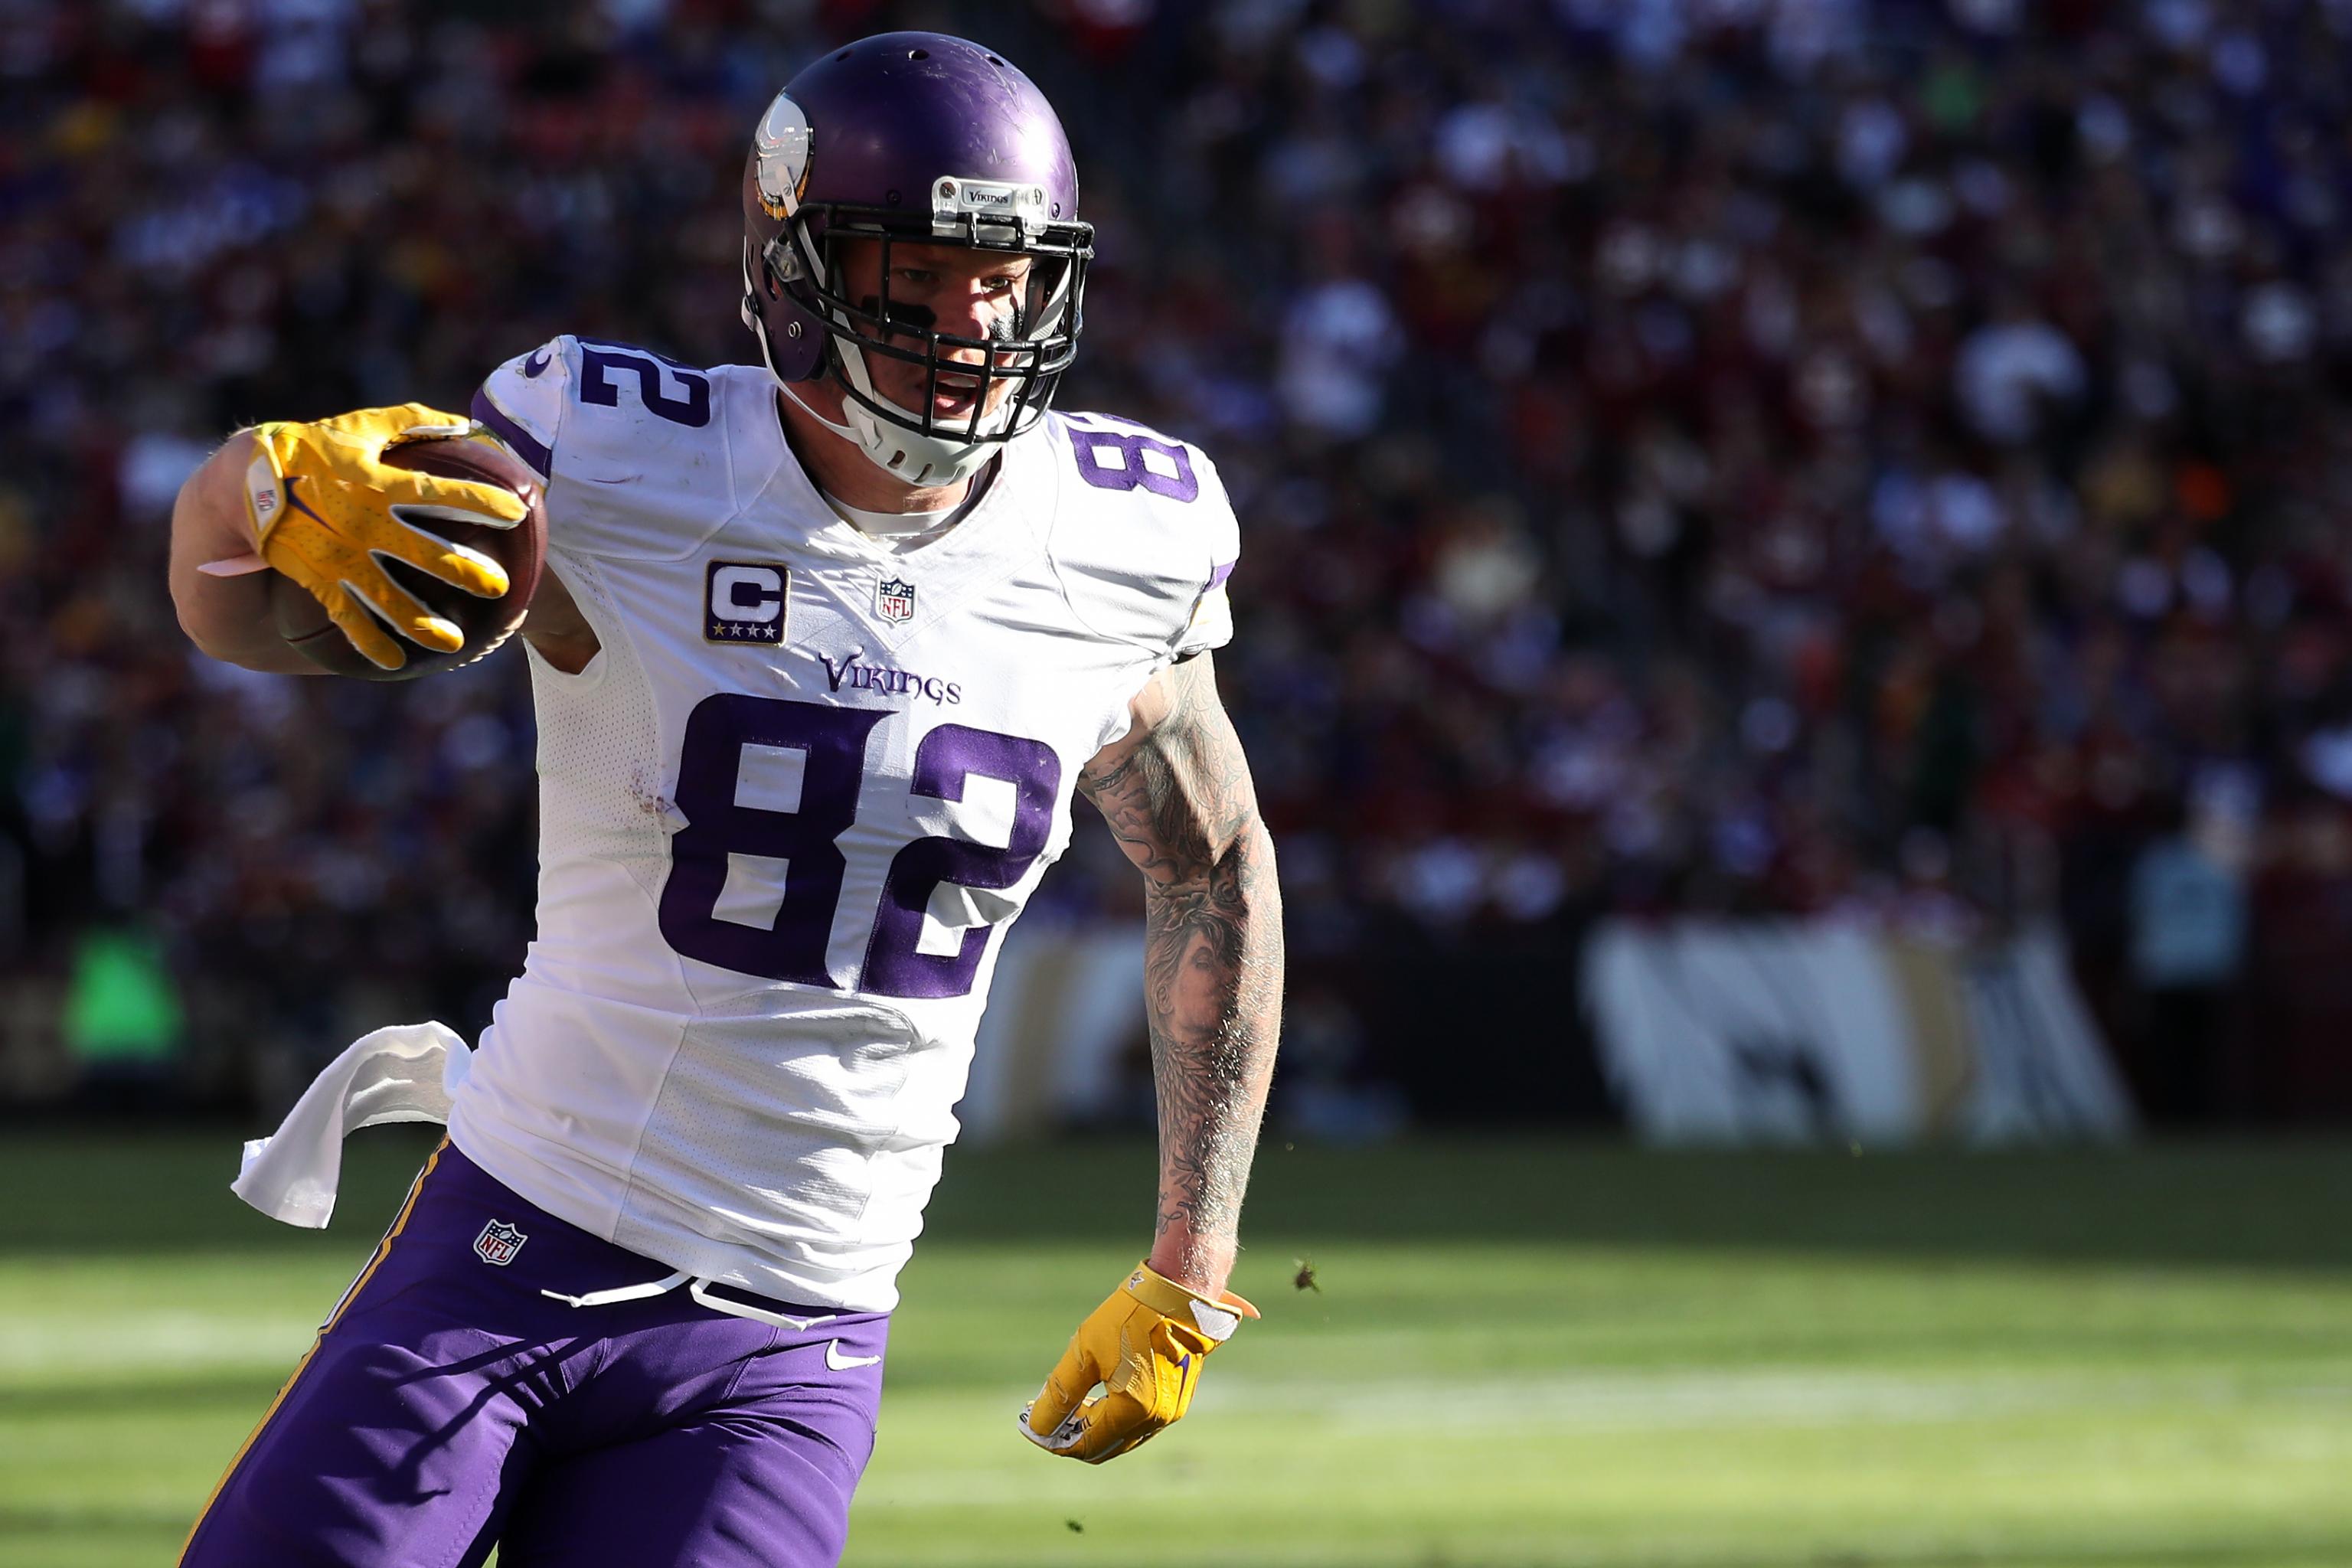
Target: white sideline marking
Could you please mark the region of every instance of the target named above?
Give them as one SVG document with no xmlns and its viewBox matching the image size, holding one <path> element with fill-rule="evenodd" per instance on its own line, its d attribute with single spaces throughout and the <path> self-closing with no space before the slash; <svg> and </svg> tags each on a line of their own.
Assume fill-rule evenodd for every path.
<svg viewBox="0 0 2352 1568">
<path fill-rule="evenodd" d="M 2272 1384 L 2210 1372 L 2166 1375 L 2011 1372 L 1989 1375 L 1936 1376 L 1833 1368 L 1714 1371 L 1633 1372 L 1525 1377 L 1382 1380 L 1354 1387 L 1297 1380 L 1204 1382 L 1195 1408 L 1283 1409 L 1355 1430 L 1394 1431 L 1402 1422 L 1414 1427 L 1615 1431 L 1931 1424 L 2053 1411 L 2111 1410 L 2168 1404 L 2219 1407 L 2252 1402 L 2342 1400 L 2351 1392 L 2340 1384 Z"/>
<path fill-rule="evenodd" d="M 299 1355 L 317 1331 L 317 1320 L 292 1316 L 259 1318 L 179 1313 L 107 1315 L 93 1321 L 54 1321 L 0 1324 L 0 1379 L 80 1371 L 115 1372 L 145 1367 L 168 1367 L 178 1371 L 276 1364 Z"/>
</svg>

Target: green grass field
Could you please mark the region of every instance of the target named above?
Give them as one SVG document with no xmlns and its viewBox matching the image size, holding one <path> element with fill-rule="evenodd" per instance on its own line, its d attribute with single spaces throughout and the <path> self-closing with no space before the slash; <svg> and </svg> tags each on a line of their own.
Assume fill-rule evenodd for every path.
<svg viewBox="0 0 2352 1568">
<path fill-rule="evenodd" d="M 880 1446 L 856 1507 L 849 1562 L 865 1565 L 2345 1565 L 2352 1546 L 2352 1148 L 2306 1144 L 2000 1155 L 1654 1154 L 1601 1146 L 1481 1141 L 1344 1152 L 1271 1145 L 1261 1158 L 1238 1284 L 1266 1310 L 1213 1365 L 1191 1418 L 1145 1450 L 1099 1470 L 1049 1458 L 1009 1428 L 1074 1324 L 1142 1249 L 1150 1184 L 1149 1152 L 1129 1143 L 954 1154 L 894 1331 Z M 355 1140 L 339 1222 L 323 1236 L 271 1226 L 226 1194 L 235 1139 L 9 1137 L 0 1169 L 14 1201 L 0 1224 L 0 1563 L 26 1568 L 169 1563 L 199 1502 L 383 1224 L 422 1149 L 404 1130 Z M 1322 1292 L 1292 1289 L 1298 1258 L 1315 1264 Z"/>
</svg>

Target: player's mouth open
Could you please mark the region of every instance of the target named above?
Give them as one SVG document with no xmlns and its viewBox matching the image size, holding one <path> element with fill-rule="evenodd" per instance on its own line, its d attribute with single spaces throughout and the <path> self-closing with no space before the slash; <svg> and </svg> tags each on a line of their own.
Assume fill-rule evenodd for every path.
<svg viewBox="0 0 2352 1568">
<path fill-rule="evenodd" d="M 943 372 L 937 378 L 930 401 L 934 414 L 969 414 L 974 407 L 981 392 L 981 378 L 975 375 Z"/>
</svg>

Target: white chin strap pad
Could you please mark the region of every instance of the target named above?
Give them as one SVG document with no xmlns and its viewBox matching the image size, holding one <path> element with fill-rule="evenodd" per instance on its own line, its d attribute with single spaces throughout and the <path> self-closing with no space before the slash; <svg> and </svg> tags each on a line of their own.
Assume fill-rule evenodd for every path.
<svg viewBox="0 0 2352 1568">
<path fill-rule="evenodd" d="M 979 468 L 992 453 L 995 442 L 974 442 L 921 433 L 877 416 L 853 397 L 845 397 L 843 409 L 849 427 L 830 426 L 852 438 L 873 462 L 898 479 L 913 486 L 938 486 L 955 482 Z M 841 374 L 856 392 L 898 409 L 873 387 L 861 349 L 836 338 L 834 344 Z M 1003 427 L 1012 416 L 1009 405 L 982 421 L 982 428 L 992 433 Z M 898 409 L 909 421 L 921 423 L 914 412 Z"/>
<path fill-rule="evenodd" d="M 843 400 L 846 424 L 832 419 L 812 406 L 791 383 L 779 380 L 781 392 L 824 427 L 852 443 L 880 468 L 910 486 L 931 487 L 954 483 L 976 470 L 992 455 L 994 443 L 952 441 L 915 432 L 880 419 L 853 399 Z"/>
</svg>

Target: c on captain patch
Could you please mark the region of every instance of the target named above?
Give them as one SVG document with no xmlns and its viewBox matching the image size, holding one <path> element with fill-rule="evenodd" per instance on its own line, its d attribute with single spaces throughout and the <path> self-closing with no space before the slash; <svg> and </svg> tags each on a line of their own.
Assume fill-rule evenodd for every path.
<svg viewBox="0 0 2352 1568">
<path fill-rule="evenodd" d="M 505 1267 L 513 1261 L 528 1237 L 518 1226 L 492 1218 L 473 1243 L 473 1249 L 483 1261 L 498 1267 Z"/>
<path fill-rule="evenodd" d="M 705 637 L 711 642 L 780 645 L 783 639 L 789 573 L 782 564 L 715 561 L 708 564 Z"/>
</svg>

